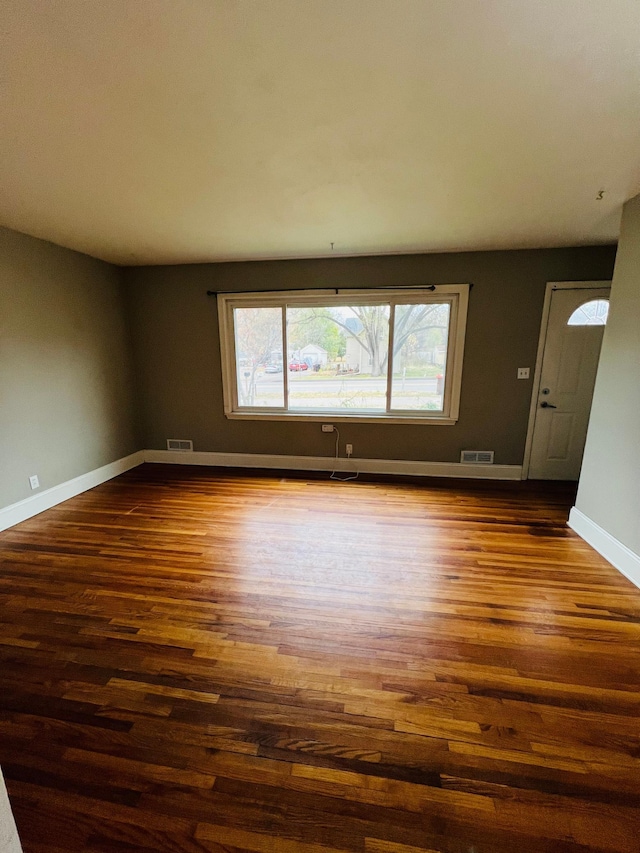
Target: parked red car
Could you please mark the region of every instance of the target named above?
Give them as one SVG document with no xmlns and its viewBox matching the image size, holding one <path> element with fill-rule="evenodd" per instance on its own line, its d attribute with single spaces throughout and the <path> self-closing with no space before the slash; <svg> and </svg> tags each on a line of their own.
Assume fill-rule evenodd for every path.
<svg viewBox="0 0 640 853">
<path fill-rule="evenodd" d="M 289 371 L 304 371 L 308 370 L 308 365 L 306 362 L 298 361 L 293 360 L 289 364 Z"/>
</svg>

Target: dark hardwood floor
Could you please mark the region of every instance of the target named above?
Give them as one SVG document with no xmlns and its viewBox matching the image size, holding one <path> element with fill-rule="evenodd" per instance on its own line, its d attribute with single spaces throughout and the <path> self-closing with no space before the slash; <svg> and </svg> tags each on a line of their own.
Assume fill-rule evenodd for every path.
<svg viewBox="0 0 640 853">
<path fill-rule="evenodd" d="M 573 496 L 564 488 L 348 483 L 146 465 L 0 535 L 0 758 L 26 853 L 203 853 L 356 851 L 360 853 L 636 853 L 640 848 L 640 593 L 564 525 Z"/>
</svg>

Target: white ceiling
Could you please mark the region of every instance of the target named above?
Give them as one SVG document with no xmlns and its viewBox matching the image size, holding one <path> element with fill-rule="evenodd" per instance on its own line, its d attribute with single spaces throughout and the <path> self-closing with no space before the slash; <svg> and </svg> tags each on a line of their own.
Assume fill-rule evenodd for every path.
<svg viewBox="0 0 640 853">
<path fill-rule="evenodd" d="M 640 0 L 3 0 L 1 10 L 0 223 L 122 265 L 331 255 L 359 254 L 574 245 L 615 241 L 622 203 L 640 190 Z"/>
</svg>

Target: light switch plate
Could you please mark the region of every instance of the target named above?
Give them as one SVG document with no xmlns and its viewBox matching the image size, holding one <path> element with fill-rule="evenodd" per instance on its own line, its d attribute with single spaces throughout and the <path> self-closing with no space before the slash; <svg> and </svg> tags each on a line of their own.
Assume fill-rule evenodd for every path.
<svg viewBox="0 0 640 853">
<path fill-rule="evenodd" d="M 530 378 L 530 367 L 522 367 L 517 369 L 517 378 L 520 380 L 525 380 Z"/>
</svg>

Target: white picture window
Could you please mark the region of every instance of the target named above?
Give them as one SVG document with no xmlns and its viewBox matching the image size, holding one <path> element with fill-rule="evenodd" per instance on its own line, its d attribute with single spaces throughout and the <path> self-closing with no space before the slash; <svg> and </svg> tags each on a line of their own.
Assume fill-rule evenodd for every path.
<svg viewBox="0 0 640 853">
<path fill-rule="evenodd" d="M 231 418 L 434 422 L 453 424 L 458 416 L 463 353 L 469 285 L 443 285 L 403 290 L 368 290 L 275 292 L 218 295 L 225 412 Z"/>
</svg>

